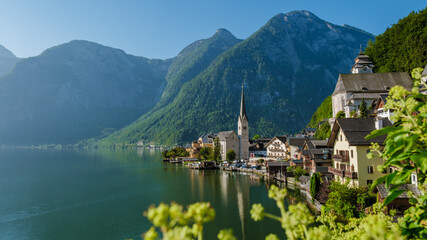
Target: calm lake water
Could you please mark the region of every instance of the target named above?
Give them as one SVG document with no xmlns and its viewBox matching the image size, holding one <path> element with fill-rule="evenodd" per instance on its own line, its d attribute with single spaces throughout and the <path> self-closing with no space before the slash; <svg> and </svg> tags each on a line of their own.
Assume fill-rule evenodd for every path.
<svg viewBox="0 0 427 240">
<path fill-rule="evenodd" d="M 205 225 L 205 239 L 215 239 L 219 229 L 232 228 L 238 239 L 263 239 L 272 232 L 284 235 L 278 222 L 269 220 L 254 222 L 250 217 L 251 204 L 259 202 L 263 204 L 268 212 L 278 212 L 273 201 L 267 198 L 268 184 L 256 176 L 217 171 L 199 171 L 162 163 L 161 151 L 139 150 L 43 150 L 15 149 L 13 150 L 0 150 L 0 239 L 141 239 L 141 234 L 150 228 L 150 222 L 141 214 L 152 204 L 175 202 L 186 205 L 198 201 L 210 201 L 216 211 L 215 221 Z M 288 201 L 297 201 L 297 196 Z"/>
</svg>

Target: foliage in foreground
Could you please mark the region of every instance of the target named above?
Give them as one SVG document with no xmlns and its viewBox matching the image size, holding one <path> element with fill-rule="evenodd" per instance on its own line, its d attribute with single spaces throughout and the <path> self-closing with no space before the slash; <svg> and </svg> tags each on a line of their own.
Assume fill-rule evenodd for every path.
<svg viewBox="0 0 427 240">
<path fill-rule="evenodd" d="M 410 92 L 400 86 L 396 86 L 391 89 L 385 108 L 393 112 L 391 120 L 396 123 L 392 126 L 373 131 L 367 138 L 368 139 L 387 134 L 382 151 L 377 144 L 372 144 L 370 158 L 375 153 L 385 160 L 385 164 L 381 165 L 379 171 L 391 167 L 398 170 L 384 176 L 374 181 L 373 186 L 383 183 L 390 193 L 384 201 L 383 205 L 387 205 L 405 191 L 400 189 L 403 184 L 410 183 L 411 174 L 416 174 L 420 185 L 422 195 L 413 201 L 415 205 L 405 212 L 404 222 L 401 223 L 404 232 L 411 238 L 427 238 L 427 197 L 426 193 L 427 173 L 427 95 L 419 93 L 427 90 L 427 84 L 421 81 L 421 74 L 423 69 L 419 68 L 412 71 L 412 76 L 414 80 L 414 86 Z"/>
<path fill-rule="evenodd" d="M 341 219 L 345 220 L 351 218 L 359 217 L 364 215 L 364 209 L 372 205 L 376 202 L 376 194 L 371 194 L 367 188 L 361 187 L 350 186 L 348 181 L 343 184 L 339 182 L 333 181 L 331 185 L 329 186 L 330 190 L 327 201 L 324 207 L 326 212 L 333 211 L 336 216 Z"/>
<path fill-rule="evenodd" d="M 287 194 L 287 190 L 279 188 L 273 185 L 269 192 L 269 197 L 276 201 L 277 206 L 280 210 L 281 215 L 277 216 L 266 212 L 261 204 L 254 204 L 250 212 L 252 218 L 256 221 L 261 221 L 266 217 L 280 222 L 282 227 L 285 231 L 287 238 L 291 240 L 302 239 L 314 239 L 319 240 L 340 239 L 388 239 L 392 240 L 403 239 L 401 232 L 397 223 L 392 223 L 392 218 L 386 215 L 380 210 L 379 205 L 376 205 L 372 213 L 363 218 L 350 218 L 346 224 L 338 221 L 337 216 L 331 212 L 327 213 L 323 211 L 321 216 L 315 218 L 304 203 L 299 203 L 295 205 L 290 205 L 288 210 L 285 209 L 284 200 Z M 264 239 L 279 239 L 278 235 L 270 234 Z"/>
</svg>

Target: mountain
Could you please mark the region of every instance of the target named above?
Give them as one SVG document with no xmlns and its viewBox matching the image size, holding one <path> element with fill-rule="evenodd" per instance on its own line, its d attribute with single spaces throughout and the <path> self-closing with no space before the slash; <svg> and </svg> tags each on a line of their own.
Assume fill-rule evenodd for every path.
<svg viewBox="0 0 427 240">
<path fill-rule="evenodd" d="M 419 67 L 424 68 L 427 63 L 427 6 L 426 8 L 417 12 L 413 12 L 390 27 L 384 33 L 377 36 L 374 42 L 371 42 L 366 49 L 366 53 L 372 60 L 375 66 L 374 71 L 377 72 L 406 72 L 411 73 L 412 69 Z"/>
<path fill-rule="evenodd" d="M 244 84 L 248 119 L 251 135 L 273 136 L 279 134 L 296 132 L 306 125 L 319 103 L 332 92 L 339 73 L 349 71 L 358 52 L 360 44 L 364 45 L 374 36 L 356 28 L 347 26 L 338 26 L 320 19 L 309 11 L 296 11 L 286 14 L 278 14 L 253 35 L 216 57 L 209 66 L 182 86 L 174 99 L 163 107 L 146 116 L 142 116 L 138 121 L 115 133 L 100 142 L 102 144 L 147 142 L 165 144 L 183 143 L 192 141 L 204 132 L 230 130 L 236 129 L 241 88 Z"/>
<path fill-rule="evenodd" d="M 7 74 L 12 70 L 15 65 L 20 59 L 15 56 L 12 52 L 4 47 L 5 46 L 0 45 L 0 77 L 1 77 Z"/>
<path fill-rule="evenodd" d="M 202 71 L 209 66 L 209 65 L 216 57 L 236 44 L 242 41 L 236 38 L 226 29 L 218 29 L 212 37 L 196 41 L 185 48 L 174 58 L 169 68 L 166 78 L 168 84 L 165 89 L 159 102 L 153 110 L 157 110 L 169 104 L 176 96 L 183 85 L 185 83 L 197 76 Z"/>
<path fill-rule="evenodd" d="M 166 85 L 165 77 L 171 61 L 167 60 L 152 60 L 127 54 L 121 50 L 103 46 L 92 42 L 84 41 L 73 41 L 48 49 L 39 56 L 21 60 L 15 67 L 11 73 L 0 79 L 0 144 L 16 144 L 21 145 L 59 143 L 63 144 L 76 142 L 83 139 L 98 137 L 130 124 L 143 114 L 150 110 L 159 100 Z"/>
</svg>

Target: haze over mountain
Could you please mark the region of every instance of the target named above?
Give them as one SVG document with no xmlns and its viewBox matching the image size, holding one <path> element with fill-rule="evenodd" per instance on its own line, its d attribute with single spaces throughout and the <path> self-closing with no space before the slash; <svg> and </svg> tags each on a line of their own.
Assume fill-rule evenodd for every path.
<svg viewBox="0 0 427 240">
<path fill-rule="evenodd" d="M 15 56 L 11 51 L 4 47 L 5 46 L 0 45 L 0 77 L 1 77 L 7 74 L 12 70 L 15 65 L 20 59 Z"/>
<path fill-rule="evenodd" d="M 92 42 L 84 41 L 73 41 L 45 50 L 41 55 L 20 61 L 11 73 L 0 79 L 0 144 L 19 144 L 74 143 L 80 140 L 93 137 L 97 137 L 130 124 L 140 116 L 150 110 L 158 101 L 166 85 L 165 77 L 170 64 L 170 60 L 152 60 L 127 54 L 121 50 L 103 46 Z"/>
<path fill-rule="evenodd" d="M 251 135 L 257 134 L 271 136 L 283 133 L 294 133 L 306 125 L 312 114 L 326 96 L 332 93 L 339 72 L 349 72 L 361 44 L 365 46 L 369 39 L 374 39 L 373 35 L 359 29 L 348 26 L 338 26 L 320 19 L 309 11 L 295 11 L 287 14 L 278 14 L 253 35 L 216 57 L 207 68 L 190 80 L 175 82 L 173 89 L 180 89 L 176 97 L 171 96 L 162 106 L 141 117 L 138 121 L 103 140 L 101 144 L 148 142 L 164 144 L 170 144 L 190 142 L 205 132 L 236 129 L 241 88 L 243 83 L 245 89 L 246 107 Z"/>
</svg>

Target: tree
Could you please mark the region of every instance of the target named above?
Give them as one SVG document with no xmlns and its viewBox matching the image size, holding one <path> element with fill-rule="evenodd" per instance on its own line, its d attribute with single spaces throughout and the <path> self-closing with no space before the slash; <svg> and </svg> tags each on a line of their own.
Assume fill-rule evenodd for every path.
<svg viewBox="0 0 427 240">
<path fill-rule="evenodd" d="M 366 118 L 367 116 L 367 108 L 366 103 L 363 98 L 361 104 L 359 108 L 359 112 L 360 118 Z"/>
<path fill-rule="evenodd" d="M 199 153 L 202 157 L 205 161 L 206 160 L 210 157 L 212 153 L 212 149 L 208 147 L 203 147 L 200 151 L 200 153 Z"/>
<path fill-rule="evenodd" d="M 321 182 L 320 173 L 317 172 L 313 174 L 310 179 L 310 193 L 313 199 L 314 199 L 319 191 Z"/>
<path fill-rule="evenodd" d="M 260 135 L 256 134 L 252 139 L 252 140 L 256 140 L 260 138 Z"/>
<path fill-rule="evenodd" d="M 164 150 L 163 152 L 162 150 L 162 158 L 165 159 L 166 159 L 168 154 L 168 150 Z"/>
<path fill-rule="evenodd" d="M 308 174 L 307 171 L 298 166 L 298 167 L 295 168 L 294 172 L 296 180 L 298 180 L 302 175 L 306 175 Z"/>
<path fill-rule="evenodd" d="M 370 194 L 368 188 L 356 187 L 350 186 L 350 182 L 346 181 L 343 185 L 342 183 L 333 181 L 329 187 L 330 191 L 325 207 L 325 211 L 334 211 L 336 215 L 340 216 L 342 218 L 347 218 L 358 217 L 359 213 L 363 212 L 364 208 L 374 203 L 376 199 L 376 195 Z"/>
<path fill-rule="evenodd" d="M 345 118 L 345 114 L 344 111 L 338 111 L 335 117 L 336 119 L 341 118 Z"/>
<path fill-rule="evenodd" d="M 219 141 L 219 139 L 217 136 L 214 141 L 214 144 L 212 154 L 212 158 L 216 163 L 221 157 L 221 145 Z"/>
<path fill-rule="evenodd" d="M 234 150 L 233 149 L 229 149 L 226 153 L 226 157 L 227 161 L 228 161 L 230 162 L 235 160 L 236 156 L 236 154 Z"/>
<path fill-rule="evenodd" d="M 314 137 L 318 139 L 323 140 L 329 137 L 331 132 L 331 127 L 329 123 L 327 122 L 325 122 L 320 125 L 319 129 L 317 129 L 315 134 Z"/>
</svg>

